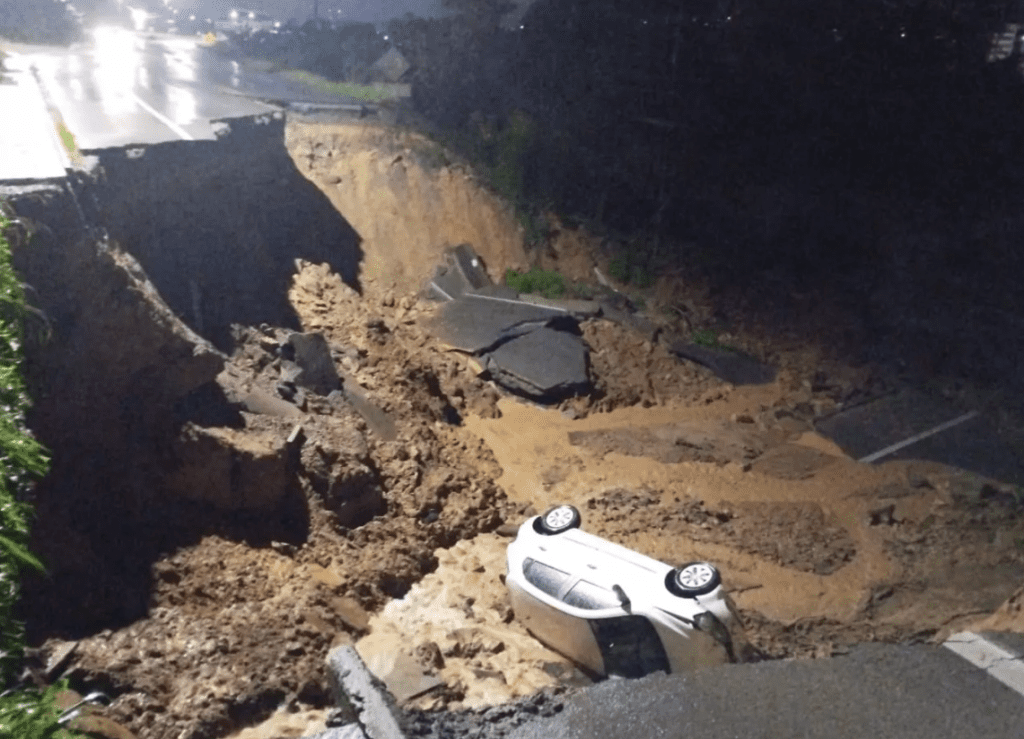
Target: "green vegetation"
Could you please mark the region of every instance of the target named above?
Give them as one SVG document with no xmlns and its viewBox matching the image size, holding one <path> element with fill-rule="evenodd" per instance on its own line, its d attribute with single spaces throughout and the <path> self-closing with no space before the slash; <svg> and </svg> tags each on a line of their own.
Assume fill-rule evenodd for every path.
<svg viewBox="0 0 1024 739">
<path fill-rule="evenodd" d="M 26 306 L 23 286 L 13 271 L 9 238 L 15 234 L 11 221 L 0 202 L 0 688 L 10 686 L 16 676 L 24 646 L 24 626 L 15 620 L 13 610 L 20 591 L 20 575 L 25 570 L 43 571 L 43 565 L 28 549 L 30 508 L 26 500 L 31 485 L 47 471 L 48 460 L 43 448 L 28 432 L 25 425 L 25 414 L 29 401 L 21 371 L 25 317 L 34 311 Z M 56 724 L 59 712 L 54 704 L 54 693 L 67 686 L 58 683 L 42 693 L 32 690 L 7 691 L 0 695 L 0 735 L 28 739 L 58 739 L 79 735 Z"/>
<path fill-rule="evenodd" d="M 282 73 L 285 77 L 319 91 L 335 95 L 346 96 L 365 102 L 374 103 L 397 99 L 399 97 L 394 86 L 390 86 L 383 84 L 361 84 L 346 82 L 334 82 L 312 73 L 304 70 L 289 70 Z"/>
<path fill-rule="evenodd" d="M 611 277 L 623 283 L 631 284 L 640 289 L 645 289 L 654 285 L 655 278 L 644 266 L 631 260 L 630 255 L 616 257 L 611 260 L 608 271 Z"/>
<path fill-rule="evenodd" d="M 708 347 L 718 347 L 720 346 L 717 335 L 715 332 L 709 329 L 701 329 L 694 332 L 691 337 L 691 341 L 695 344 Z"/>
<path fill-rule="evenodd" d="M 42 692 L 30 691 L 22 691 L 0 695 L 0 736 L 22 739 L 69 739 L 82 736 L 80 732 L 65 728 L 57 723 L 61 710 L 57 707 L 55 699 L 59 692 L 67 689 L 67 681 L 59 681 Z"/>
<path fill-rule="evenodd" d="M 528 272 L 522 273 L 509 269 L 505 275 L 505 283 L 520 293 L 537 294 L 550 299 L 562 297 L 566 291 L 566 285 L 565 278 L 557 272 L 539 269 L 535 267 Z"/>
</svg>

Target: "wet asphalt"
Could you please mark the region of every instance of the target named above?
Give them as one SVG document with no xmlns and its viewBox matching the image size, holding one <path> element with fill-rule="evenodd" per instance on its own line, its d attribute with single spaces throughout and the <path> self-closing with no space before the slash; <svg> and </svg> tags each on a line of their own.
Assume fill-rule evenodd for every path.
<svg viewBox="0 0 1024 739">
<path fill-rule="evenodd" d="M 858 647 L 848 655 L 827 660 L 766 662 L 746 665 L 728 665 L 680 675 L 656 675 L 638 680 L 610 680 L 569 697 L 556 715 L 534 719 L 510 732 L 490 733 L 485 725 L 470 734 L 481 737 L 507 736 L 513 739 L 649 739 L 675 737 L 711 739 L 1011 739 L 1024 736 L 1024 698 L 945 648 L 929 646 L 898 646 L 871 644 Z"/>
</svg>

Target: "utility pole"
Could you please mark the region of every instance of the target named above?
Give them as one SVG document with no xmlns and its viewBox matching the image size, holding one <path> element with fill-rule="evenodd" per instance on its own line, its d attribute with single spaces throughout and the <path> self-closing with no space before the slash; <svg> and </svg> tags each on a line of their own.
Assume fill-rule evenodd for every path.
<svg viewBox="0 0 1024 739">
<path fill-rule="evenodd" d="M 319 17 L 318 9 L 319 7 L 319 0 L 314 0 L 313 7 L 313 15 L 314 19 L 318 19 Z"/>
</svg>

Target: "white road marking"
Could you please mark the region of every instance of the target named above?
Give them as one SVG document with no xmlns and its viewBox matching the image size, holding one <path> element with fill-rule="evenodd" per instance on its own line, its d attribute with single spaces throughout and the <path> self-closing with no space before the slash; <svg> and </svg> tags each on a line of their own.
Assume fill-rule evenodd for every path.
<svg viewBox="0 0 1024 739">
<path fill-rule="evenodd" d="M 464 297 L 499 302 L 508 303 L 516 305 L 536 307 L 563 313 L 568 313 L 568 310 L 560 307 L 535 304 L 520 300 L 504 298 L 496 296 L 473 293 L 468 293 Z"/>
<path fill-rule="evenodd" d="M 924 439 L 959 425 L 979 415 L 978 411 L 971 411 L 952 420 L 934 427 L 861 458 L 857 461 L 864 463 L 870 463 L 887 456 Z"/>
<path fill-rule="evenodd" d="M 970 662 L 1024 697 L 1024 661 L 1017 655 L 991 642 L 980 635 L 969 632 L 962 632 L 953 635 L 942 645 L 946 648 Z"/>
<path fill-rule="evenodd" d="M 132 95 L 137 104 L 170 129 L 183 140 L 191 141 L 195 138 L 177 124 L 146 103 L 137 95 Z"/>
<path fill-rule="evenodd" d="M 454 298 L 445 291 L 433 280 L 431 280 L 430 285 L 436 290 L 445 298 L 449 301 L 454 301 Z"/>
</svg>

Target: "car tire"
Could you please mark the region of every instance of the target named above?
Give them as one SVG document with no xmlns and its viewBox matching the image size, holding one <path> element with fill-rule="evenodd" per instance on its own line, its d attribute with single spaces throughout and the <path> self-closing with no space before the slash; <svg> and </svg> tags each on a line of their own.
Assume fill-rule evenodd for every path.
<svg viewBox="0 0 1024 739">
<path fill-rule="evenodd" d="M 536 520 L 536 528 L 539 533 L 546 535 L 555 535 L 579 527 L 582 521 L 580 513 L 573 505 L 561 505 L 550 509 Z"/>
<path fill-rule="evenodd" d="M 694 597 L 709 593 L 717 588 L 721 583 L 721 577 L 719 571 L 711 564 L 699 561 L 686 563 L 672 570 L 666 578 L 666 585 L 672 593 L 681 597 Z"/>
</svg>

